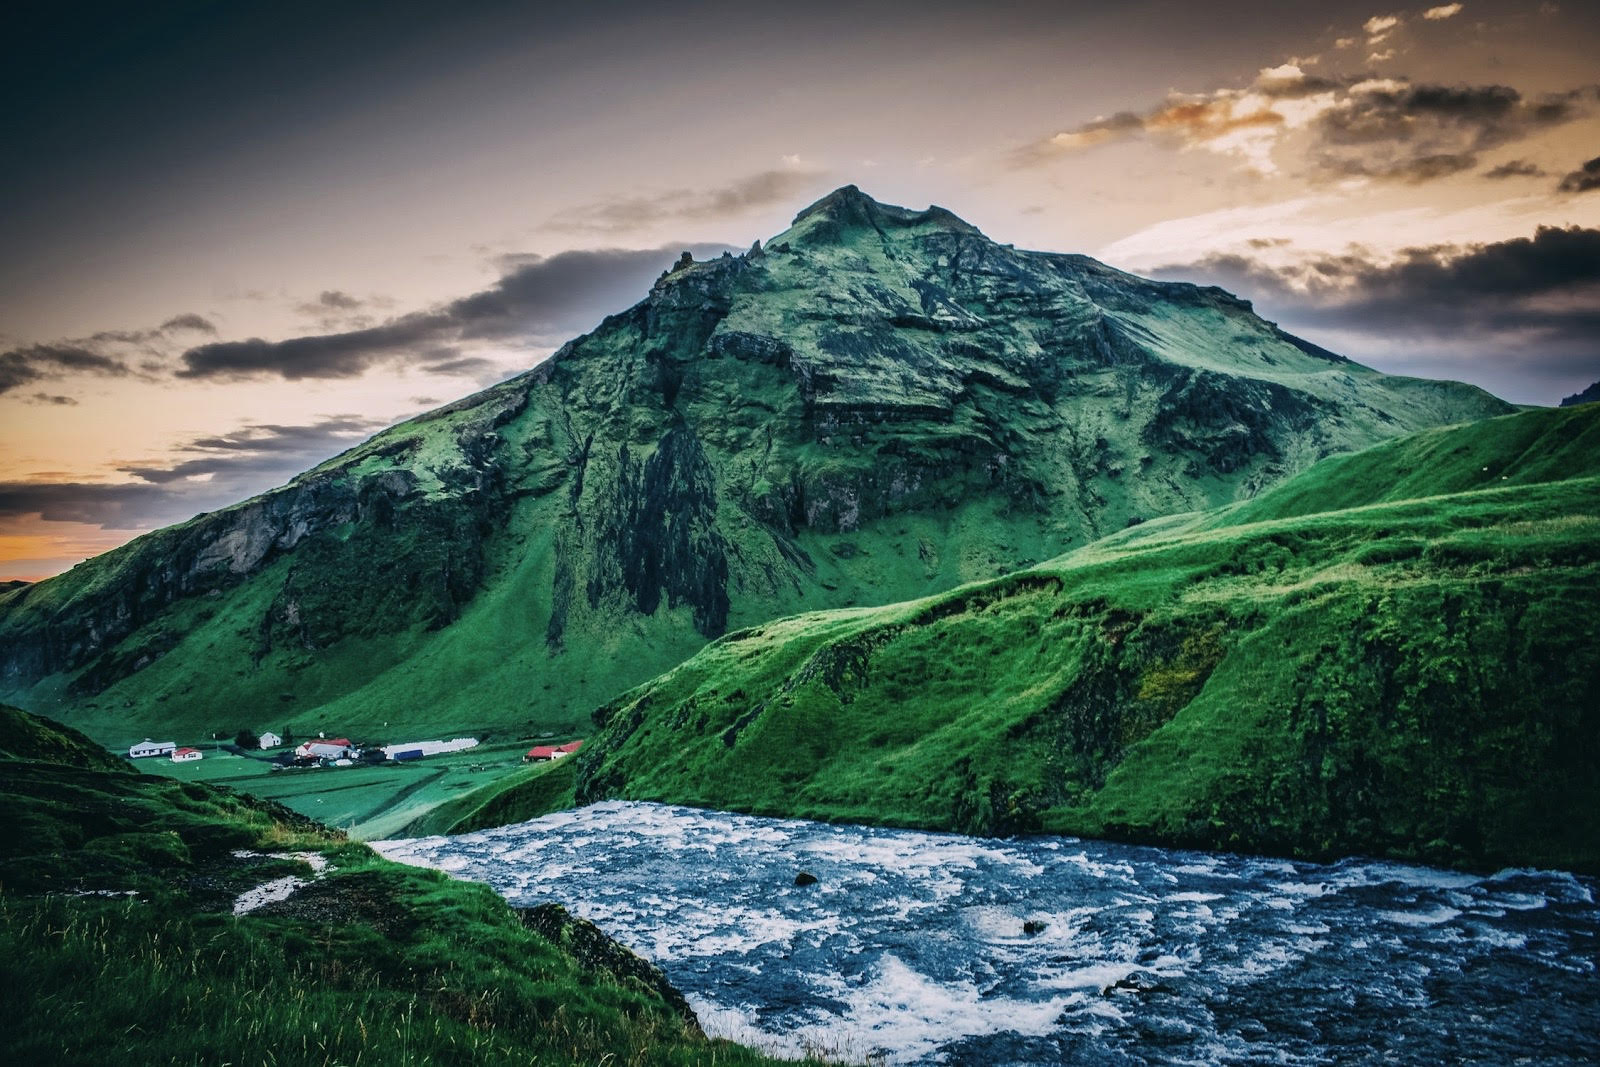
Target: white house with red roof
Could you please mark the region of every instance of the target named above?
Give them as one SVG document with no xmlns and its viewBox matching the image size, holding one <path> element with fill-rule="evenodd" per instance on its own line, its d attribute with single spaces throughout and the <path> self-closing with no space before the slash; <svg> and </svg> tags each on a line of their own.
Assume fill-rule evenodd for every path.
<svg viewBox="0 0 1600 1067">
<path fill-rule="evenodd" d="M 203 758 L 203 754 L 201 750 L 190 747 L 184 747 L 182 748 L 176 748 L 172 753 L 170 758 L 172 762 L 187 762 L 199 760 Z"/>
<path fill-rule="evenodd" d="M 524 758 L 524 762 L 535 762 L 555 760 L 576 752 L 583 745 L 581 740 L 558 746 L 536 746 L 528 751 Z"/>
</svg>

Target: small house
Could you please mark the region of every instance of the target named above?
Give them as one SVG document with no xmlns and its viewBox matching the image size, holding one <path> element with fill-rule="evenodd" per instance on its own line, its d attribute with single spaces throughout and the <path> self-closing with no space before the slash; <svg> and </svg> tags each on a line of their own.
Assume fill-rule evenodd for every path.
<svg viewBox="0 0 1600 1067">
<path fill-rule="evenodd" d="M 137 758 L 154 757 L 172 754 L 177 747 L 175 743 L 170 741 L 155 742 L 147 738 L 141 742 L 132 746 L 129 751 L 130 758 Z"/>
<path fill-rule="evenodd" d="M 187 762 L 199 760 L 203 758 L 203 754 L 201 750 L 190 747 L 176 748 L 172 753 L 170 758 L 174 762 Z"/>
<path fill-rule="evenodd" d="M 283 744 L 283 740 L 281 736 L 269 731 L 262 733 L 259 737 L 259 748 L 264 750 L 281 746 Z"/>
</svg>

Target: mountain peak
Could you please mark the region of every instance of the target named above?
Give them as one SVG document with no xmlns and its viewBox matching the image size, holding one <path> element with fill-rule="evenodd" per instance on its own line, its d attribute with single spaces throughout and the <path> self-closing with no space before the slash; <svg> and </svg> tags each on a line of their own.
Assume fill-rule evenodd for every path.
<svg viewBox="0 0 1600 1067">
<path fill-rule="evenodd" d="M 798 240 L 804 243 L 831 243 L 838 240 L 848 231 L 856 229 L 875 229 L 886 236 L 889 230 L 938 231 L 981 235 L 978 229 L 944 208 L 934 205 L 920 211 L 878 201 L 853 184 L 847 184 L 833 191 L 802 210 L 795 216 L 790 231 L 774 240 Z"/>
</svg>

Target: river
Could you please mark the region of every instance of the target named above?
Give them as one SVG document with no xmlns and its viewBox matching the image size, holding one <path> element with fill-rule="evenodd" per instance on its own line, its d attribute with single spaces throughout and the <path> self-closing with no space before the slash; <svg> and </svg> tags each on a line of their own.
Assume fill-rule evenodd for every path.
<svg viewBox="0 0 1600 1067">
<path fill-rule="evenodd" d="M 517 906 L 557 901 L 658 965 L 694 1006 L 707 1032 L 790 1054 L 815 1049 L 848 1059 L 917 1064 L 1485 1062 L 1584 1063 L 1600 1060 L 1600 920 L 1595 880 L 1550 871 L 1512 870 L 1483 876 L 1361 859 L 1329 865 L 1048 837 L 1005 840 L 751 817 L 654 804 L 609 802 L 474 834 L 374 843 L 388 857 L 490 885 Z M 795 885 L 802 870 L 817 883 Z"/>
</svg>

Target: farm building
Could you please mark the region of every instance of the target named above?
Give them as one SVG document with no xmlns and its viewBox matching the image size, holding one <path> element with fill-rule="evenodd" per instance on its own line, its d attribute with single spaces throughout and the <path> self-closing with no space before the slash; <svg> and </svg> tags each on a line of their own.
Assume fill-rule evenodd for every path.
<svg viewBox="0 0 1600 1067">
<path fill-rule="evenodd" d="M 201 750 L 190 747 L 178 748 L 173 751 L 170 758 L 174 762 L 186 762 L 199 760 L 203 758 L 203 754 Z"/>
<path fill-rule="evenodd" d="M 524 762 L 532 762 L 547 761 L 562 758 L 575 752 L 582 746 L 582 741 L 576 741 L 560 746 L 535 746 L 524 756 Z"/>
<path fill-rule="evenodd" d="M 146 739 L 141 742 L 132 746 L 129 751 L 130 757 L 135 758 L 153 757 L 172 754 L 177 747 L 175 742 L 167 741 L 157 742 Z"/>
<path fill-rule="evenodd" d="M 325 739 L 319 738 L 306 741 L 295 749 L 296 756 L 332 760 L 351 758 L 356 753 L 352 743 L 346 738 Z"/>
<path fill-rule="evenodd" d="M 282 737 L 269 731 L 262 733 L 259 737 L 259 748 L 264 750 L 281 746 L 284 743 Z"/>
</svg>

